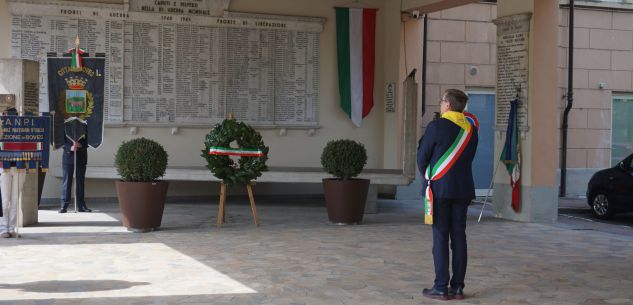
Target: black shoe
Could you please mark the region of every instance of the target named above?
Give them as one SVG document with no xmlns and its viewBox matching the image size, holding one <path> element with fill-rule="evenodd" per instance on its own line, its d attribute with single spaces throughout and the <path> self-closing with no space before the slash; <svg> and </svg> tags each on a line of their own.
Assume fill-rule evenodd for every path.
<svg viewBox="0 0 633 305">
<path fill-rule="evenodd" d="M 92 212 L 92 210 L 86 207 L 82 207 L 84 208 L 80 208 L 79 207 L 78 212 Z"/>
<path fill-rule="evenodd" d="M 449 297 L 452 299 L 460 300 L 464 300 L 463 287 L 459 286 L 460 287 L 450 287 L 448 290 Z"/>
<path fill-rule="evenodd" d="M 448 292 L 444 292 L 434 289 L 436 288 L 429 289 L 425 289 L 427 288 L 423 289 L 423 296 L 424 296 L 428 298 L 439 300 L 449 300 Z"/>
<path fill-rule="evenodd" d="M 66 208 L 62 208 L 57 212 L 60 213 L 67 213 L 67 209 Z"/>
</svg>

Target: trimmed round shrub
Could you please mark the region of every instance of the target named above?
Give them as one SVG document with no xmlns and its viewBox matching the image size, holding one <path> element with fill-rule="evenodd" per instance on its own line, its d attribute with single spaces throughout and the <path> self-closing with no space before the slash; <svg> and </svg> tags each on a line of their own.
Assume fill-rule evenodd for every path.
<svg viewBox="0 0 633 305">
<path fill-rule="evenodd" d="M 351 140 L 342 139 L 328 142 L 323 150 L 321 157 L 321 163 L 325 171 L 333 175 L 338 178 L 346 180 L 358 176 L 361 172 L 367 161 L 367 153 L 365 148 L 362 143 Z"/>
<path fill-rule="evenodd" d="M 130 182 L 151 182 L 156 180 L 164 175 L 168 161 L 168 155 L 161 144 L 153 140 L 145 138 L 138 138 L 129 141 L 123 142 L 120 146 L 115 156 L 115 164 L 118 174 L 122 177 L 123 181 Z"/>
</svg>

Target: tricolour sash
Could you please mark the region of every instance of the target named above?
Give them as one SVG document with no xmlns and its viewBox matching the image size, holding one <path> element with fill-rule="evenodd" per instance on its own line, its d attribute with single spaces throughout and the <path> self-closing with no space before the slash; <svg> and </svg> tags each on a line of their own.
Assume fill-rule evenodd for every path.
<svg viewBox="0 0 633 305">
<path fill-rule="evenodd" d="M 432 169 L 430 165 L 425 169 L 425 178 L 428 182 L 425 192 L 424 207 L 424 211 L 425 215 L 424 220 L 425 224 L 433 224 L 433 194 L 431 186 L 432 182 L 440 179 L 450 170 L 467 146 L 473 133 L 473 127 L 470 122 L 464 123 L 468 119 L 461 113 L 451 111 L 444 114 L 443 117 L 452 121 L 462 128 L 453 143 L 445 153 L 444 153 Z"/>
</svg>

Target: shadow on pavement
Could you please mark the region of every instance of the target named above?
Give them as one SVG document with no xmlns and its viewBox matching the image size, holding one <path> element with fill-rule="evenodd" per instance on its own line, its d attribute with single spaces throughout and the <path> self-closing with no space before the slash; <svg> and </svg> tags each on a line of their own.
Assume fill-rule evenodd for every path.
<svg viewBox="0 0 633 305">
<path fill-rule="evenodd" d="M 87 280 L 65 281 L 53 280 L 51 281 L 43 281 L 29 282 L 17 284 L 6 284 L 0 283 L 0 289 L 9 289 L 20 290 L 26 292 L 51 293 L 67 293 L 80 292 L 101 291 L 127 289 L 135 286 L 148 285 L 151 283 L 145 282 L 133 282 L 118 280 Z"/>
</svg>

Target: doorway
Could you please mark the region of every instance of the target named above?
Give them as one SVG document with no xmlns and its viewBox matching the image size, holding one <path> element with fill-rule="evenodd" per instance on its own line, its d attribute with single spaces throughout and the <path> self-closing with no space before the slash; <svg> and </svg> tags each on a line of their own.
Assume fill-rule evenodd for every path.
<svg viewBox="0 0 633 305">
<path fill-rule="evenodd" d="M 619 95 L 613 95 L 612 102 L 612 106 L 611 151 L 611 166 L 614 166 L 630 155 L 633 151 L 633 120 L 630 119 L 633 117 L 633 95 Z"/>
<path fill-rule="evenodd" d="M 479 123 L 478 144 L 477 150 L 473 164 L 474 181 L 476 192 L 476 196 L 481 196 L 492 195 L 492 190 L 488 193 L 493 174 L 494 164 L 494 133 L 493 126 L 494 122 L 495 94 L 493 90 L 466 90 L 469 97 L 467 107 L 467 111 L 474 114 L 478 119 Z"/>
</svg>

